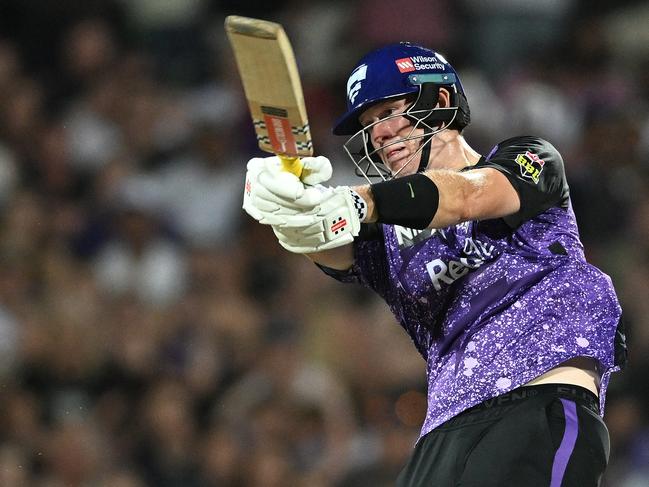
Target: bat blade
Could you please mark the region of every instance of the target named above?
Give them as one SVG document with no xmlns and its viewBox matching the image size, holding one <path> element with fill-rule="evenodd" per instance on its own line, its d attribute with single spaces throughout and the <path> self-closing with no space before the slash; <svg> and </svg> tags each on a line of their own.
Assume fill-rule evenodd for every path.
<svg viewBox="0 0 649 487">
<path fill-rule="evenodd" d="M 228 16 L 225 21 L 225 29 L 233 51 L 252 119 L 259 146 L 261 150 L 279 155 L 283 160 L 285 169 L 294 173 L 301 172 L 299 157 L 312 156 L 313 147 L 300 78 L 292 46 L 281 24 L 263 20 L 237 16 Z"/>
</svg>

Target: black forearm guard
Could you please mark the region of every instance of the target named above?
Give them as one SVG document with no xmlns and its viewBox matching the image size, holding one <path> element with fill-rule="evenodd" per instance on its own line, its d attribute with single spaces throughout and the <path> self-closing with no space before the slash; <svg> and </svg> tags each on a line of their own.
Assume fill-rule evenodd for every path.
<svg viewBox="0 0 649 487">
<path fill-rule="evenodd" d="M 407 228 L 418 229 L 425 229 L 432 221 L 437 211 L 439 203 L 439 191 L 437 185 L 429 178 L 423 174 L 416 174 L 375 184 L 370 186 L 374 201 L 378 222 L 399 225 Z"/>
</svg>

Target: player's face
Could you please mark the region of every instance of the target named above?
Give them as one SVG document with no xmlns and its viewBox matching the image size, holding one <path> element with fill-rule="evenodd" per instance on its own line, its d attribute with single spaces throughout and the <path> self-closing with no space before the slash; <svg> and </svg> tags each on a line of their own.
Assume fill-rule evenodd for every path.
<svg viewBox="0 0 649 487">
<path fill-rule="evenodd" d="M 412 121 L 404 116 L 398 116 L 409 108 L 412 103 L 404 98 L 377 103 L 362 113 L 359 119 L 362 126 L 367 127 L 371 143 L 383 162 L 390 170 L 392 174 L 399 177 L 416 173 L 421 155 L 419 149 L 424 131 L 420 128 L 415 128 Z"/>
</svg>

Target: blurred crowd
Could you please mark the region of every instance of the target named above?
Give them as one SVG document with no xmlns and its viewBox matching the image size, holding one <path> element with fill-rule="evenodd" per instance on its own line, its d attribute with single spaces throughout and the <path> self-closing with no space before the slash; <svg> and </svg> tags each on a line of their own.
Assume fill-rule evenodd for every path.
<svg viewBox="0 0 649 487">
<path fill-rule="evenodd" d="M 518 0 L 412 0 L 398 4 L 384 0 L 294 2 L 179 0 L 4 0 L 0 2 L 0 487 L 41 487 L 390 486 L 412 449 L 425 411 L 425 365 L 383 304 L 365 290 L 331 281 L 305 258 L 283 252 L 268 229 L 254 223 L 240 209 L 246 160 L 259 153 L 222 23 L 226 14 L 250 15 L 282 22 L 295 45 L 317 152 L 333 159 L 335 183 L 356 183 L 351 166 L 329 128 L 344 108 L 346 74 L 363 52 L 388 42 L 410 40 L 441 51 L 460 73 L 474 117 L 465 134 L 470 144 L 483 153 L 500 140 L 526 132 L 548 138 L 563 153 L 575 209 L 589 260 L 612 276 L 625 310 L 630 366 L 611 380 L 605 418 L 611 433 L 612 452 L 606 487 L 649 487 L 649 161 L 649 5 L 640 1 Z"/>
</svg>

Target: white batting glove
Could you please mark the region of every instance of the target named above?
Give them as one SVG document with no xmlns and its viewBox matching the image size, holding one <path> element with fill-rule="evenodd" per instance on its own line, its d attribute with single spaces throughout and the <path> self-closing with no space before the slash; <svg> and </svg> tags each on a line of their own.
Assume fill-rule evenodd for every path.
<svg viewBox="0 0 649 487">
<path fill-rule="evenodd" d="M 318 156 L 314 157 L 307 157 L 301 158 L 301 160 L 303 167 L 302 173 L 300 179 L 305 185 L 316 185 L 327 181 L 331 178 L 333 170 L 330 160 L 323 156 Z"/>
<path fill-rule="evenodd" d="M 353 242 L 355 236 L 359 234 L 361 222 L 367 214 L 365 201 L 347 185 L 334 188 L 319 187 L 321 197 L 319 203 L 303 213 L 295 214 L 293 209 L 286 210 L 282 209 L 273 212 L 272 217 L 281 222 L 272 226 L 274 232 L 282 246 L 289 251 L 296 253 L 314 253 L 339 247 Z"/>
<path fill-rule="evenodd" d="M 330 161 L 324 156 L 301 158 L 303 167 L 301 179 L 290 173 L 283 171 L 280 159 L 276 156 L 264 158 L 253 158 L 248 163 L 244 190 L 243 209 L 251 216 L 261 223 L 268 224 L 280 223 L 273 218 L 272 211 L 279 208 L 301 210 L 302 206 L 293 204 L 299 198 L 305 196 L 305 192 L 309 189 L 305 184 L 314 185 L 328 180 L 332 174 L 332 167 Z M 308 204 L 309 198 L 313 197 L 312 191 L 301 201 Z M 265 211 L 266 215 L 261 214 L 261 210 Z"/>
</svg>

